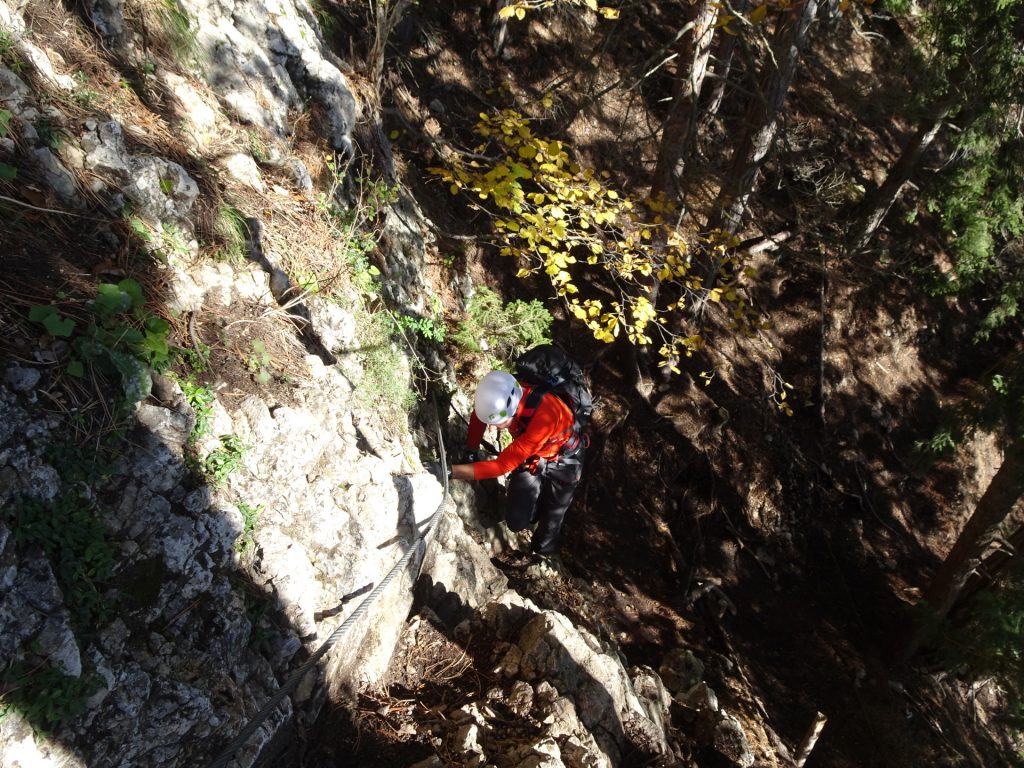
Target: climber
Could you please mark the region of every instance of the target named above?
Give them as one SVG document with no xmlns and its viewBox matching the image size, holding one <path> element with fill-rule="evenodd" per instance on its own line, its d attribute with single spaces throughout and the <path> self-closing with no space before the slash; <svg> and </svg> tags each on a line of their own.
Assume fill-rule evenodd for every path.
<svg viewBox="0 0 1024 768">
<path fill-rule="evenodd" d="M 553 392 L 543 390 L 502 371 L 492 371 L 482 378 L 476 391 L 474 411 L 471 416 L 467 444 L 471 452 L 479 449 L 485 429 L 508 429 L 514 440 L 493 459 L 452 465 L 451 477 L 460 480 L 483 480 L 511 473 L 507 487 L 506 523 L 511 531 L 517 532 L 534 523 L 538 524 L 532 539 L 531 551 L 540 556 L 557 552 L 563 520 L 581 478 L 587 439 L 574 426 L 576 420 L 573 411 L 562 398 Z"/>
</svg>

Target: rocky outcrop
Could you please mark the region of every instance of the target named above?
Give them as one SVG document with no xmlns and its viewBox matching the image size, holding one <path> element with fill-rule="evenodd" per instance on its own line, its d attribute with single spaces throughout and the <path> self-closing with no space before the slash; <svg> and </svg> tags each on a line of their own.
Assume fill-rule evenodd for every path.
<svg viewBox="0 0 1024 768">
<path fill-rule="evenodd" d="M 328 140 L 333 148 L 351 154 L 351 135 L 355 122 L 356 102 L 342 71 L 343 65 L 324 46 L 313 11 L 305 0 L 270 0 L 254 3 L 219 0 L 212 2 L 183 0 L 177 24 L 187 23 L 189 31 L 180 33 L 187 38 L 189 55 L 225 111 L 240 123 L 259 126 L 284 141 L 290 134 L 288 110 L 300 108 L 306 98 L 317 103 L 323 111 Z M 88 5 L 91 20 L 123 61 L 140 66 L 145 60 L 144 48 L 138 34 L 125 21 L 124 0 L 93 0 Z M 163 78 L 186 106 L 195 103 L 189 92 L 172 74 Z M 211 113 L 199 125 L 210 126 L 216 121 Z"/>
</svg>

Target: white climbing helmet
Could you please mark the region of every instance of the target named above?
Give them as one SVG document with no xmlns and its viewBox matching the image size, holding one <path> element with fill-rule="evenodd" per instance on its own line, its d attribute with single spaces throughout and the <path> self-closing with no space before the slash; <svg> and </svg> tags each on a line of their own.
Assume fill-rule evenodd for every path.
<svg viewBox="0 0 1024 768">
<path fill-rule="evenodd" d="M 484 376 L 480 381 L 475 395 L 475 414 L 483 422 L 490 425 L 502 422 L 512 417 L 515 413 L 523 393 L 521 386 L 511 374 L 503 371 L 492 371 Z"/>
</svg>

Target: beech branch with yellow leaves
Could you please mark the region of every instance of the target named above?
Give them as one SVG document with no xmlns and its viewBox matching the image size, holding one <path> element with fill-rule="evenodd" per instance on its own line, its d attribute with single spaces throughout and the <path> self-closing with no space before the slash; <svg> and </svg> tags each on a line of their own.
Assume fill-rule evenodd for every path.
<svg viewBox="0 0 1024 768">
<path fill-rule="evenodd" d="M 659 344 L 660 365 L 679 373 L 678 361 L 705 346 L 703 334 L 687 329 L 693 322 L 684 309 L 697 300 L 724 307 L 729 327 L 739 333 L 752 334 L 760 324 L 741 284 L 757 276 L 730 249 L 735 243 L 725 238 L 700 238 L 696 232 L 682 232 L 675 226 L 671 205 L 663 199 L 637 201 L 612 186 L 610 174 L 583 167 L 571 158 L 566 143 L 535 135 L 530 119 L 512 109 L 493 114 L 480 114 L 475 130 L 484 143 L 475 149 L 476 155 L 498 154 L 494 162 L 456 157 L 450 167 L 429 169 L 447 183 L 451 193 L 471 195 L 472 205 L 494 215 L 500 253 L 518 259 L 520 277 L 543 273 L 570 313 L 589 328 L 596 339 L 609 343 L 621 335 L 637 346 Z M 724 267 L 713 289 L 705 291 L 695 269 L 691 271 L 690 247 L 718 250 Z"/>
<path fill-rule="evenodd" d="M 524 19 L 527 13 L 545 9 L 558 5 L 569 5 L 588 8 L 607 19 L 615 19 L 619 17 L 619 10 L 614 8 L 600 6 L 597 0 L 518 0 L 499 10 L 499 18 L 504 19 L 516 18 L 520 20 Z"/>
</svg>

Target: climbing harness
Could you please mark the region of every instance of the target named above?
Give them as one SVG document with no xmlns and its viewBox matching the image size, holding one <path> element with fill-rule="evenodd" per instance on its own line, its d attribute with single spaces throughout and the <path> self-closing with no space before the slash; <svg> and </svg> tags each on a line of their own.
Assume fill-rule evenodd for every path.
<svg viewBox="0 0 1024 768">
<path fill-rule="evenodd" d="M 414 553 L 425 550 L 426 540 L 440 519 L 445 504 L 449 496 L 448 467 L 436 402 L 434 408 L 441 467 L 444 469 L 443 495 L 438 507 L 427 520 L 422 530 L 418 531 L 403 556 L 355 610 L 302 665 L 297 668 L 286 682 L 270 698 L 264 706 L 239 732 L 209 766 L 209 768 L 225 768 L 234 755 L 256 731 L 266 718 L 273 713 L 284 698 L 296 688 L 306 674 L 366 613 L 370 607 L 391 582 L 408 564 Z"/>
</svg>

